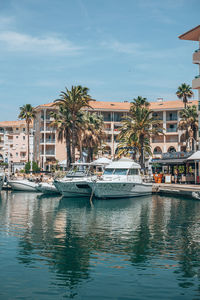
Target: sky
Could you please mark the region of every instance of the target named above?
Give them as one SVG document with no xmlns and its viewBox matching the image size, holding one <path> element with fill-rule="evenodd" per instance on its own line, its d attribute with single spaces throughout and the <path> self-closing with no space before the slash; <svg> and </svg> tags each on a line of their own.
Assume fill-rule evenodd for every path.
<svg viewBox="0 0 200 300">
<path fill-rule="evenodd" d="M 19 107 L 29 103 L 33 106 L 54 101 L 66 87 L 70 89 L 72 85 L 79 85 L 86 86 L 90 89 L 89 94 L 95 99 L 101 101 L 130 101 L 138 96 L 146 97 L 150 101 L 155 101 L 158 97 L 167 100 L 176 100 L 176 88 L 183 83 L 192 84 L 192 80 L 198 73 L 197 65 L 192 65 L 192 53 L 199 47 L 197 42 L 179 40 L 178 36 L 200 24 L 199 14 L 200 8 L 200 0 L 194 0 L 101 0 L 0 0 L 0 121 L 11 120 L 16 120 L 19 113 Z M 195 90 L 194 100 L 198 98 Z"/>
</svg>

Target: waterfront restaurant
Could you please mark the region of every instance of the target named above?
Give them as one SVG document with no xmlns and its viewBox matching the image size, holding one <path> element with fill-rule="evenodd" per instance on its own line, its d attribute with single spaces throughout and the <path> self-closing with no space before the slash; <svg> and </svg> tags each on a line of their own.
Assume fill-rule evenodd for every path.
<svg viewBox="0 0 200 300">
<path fill-rule="evenodd" d="M 197 167 L 197 170 L 195 166 L 195 162 L 193 159 L 189 160 L 188 158 L 193 154 L 194 154 L 194 151 L 185 152 L 181 151 L 182 152 L 171 152 L 163 153 L 161 157 L 162 158 L 156 159 L 155 158 L 151 160 L 153 172 L 154 174 L 158 172 L 158 173 L 162 174 L 163 178 L 162 177 L 162 182 L 166 182 L 166 178 L 171 182 L 167 182 L 168 183 L 172 182 L 172 183 L 176 182 L 175 180 L 175 176 L 177 173 L 177 183 L 199 183 L 199 171 Z"/>
</svg>

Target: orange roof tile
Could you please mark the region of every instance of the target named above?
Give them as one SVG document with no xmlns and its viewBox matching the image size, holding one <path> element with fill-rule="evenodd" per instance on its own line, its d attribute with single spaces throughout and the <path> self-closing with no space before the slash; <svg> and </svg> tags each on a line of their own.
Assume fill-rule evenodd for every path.
<svg viewBox="0 0 200 300">
<path fill-rule="evenodd" d="M 150 104 L 150 108 L 153 110 L 157 109 L 155 110 L 161 109 L 161 110 L 165 109 L 169 110 L 167 109 L 183 109 L 184 107 L 184 103 L 180 100 L 173 100 L 175 101 L 171 101 L 155 102 L 151 102 Z M 198 100 L 192 100 L 194 101 L 190 101 L 189 100 L 188 105 L 196 105 L 197 107 L 198 103 Z"/>
<path fill-rule="evenodd" d="M 128 111 L 130 109 L 131 103 L 129 102 L 112 102 L 102 101 L 98 101 L 92 100 L 94 101 L 90 101 L 90 103 L 91 107 L 95 110 L 103 110 L 107 111 L 122 110 Z M 150 102 L 150 107 L 152 110 L 156 110 L 161 109 L 161 110 L 166 109 L 180 109 L 184 108 L 184 105 L 182 101 L 180 100 L 175 100 L 171 101 L 155 102 Z M 45 107 L 51 107 L 55 104 L 53 103 L 47 103 L 49 104 L 45 104 L 37 106 L 38 109 Z M 193 100 L 188 102 L 189 105 L 198 105 L 198 101 L 197 100 Z"/>
<path fill-rule="evenodd" d="M 18 120 L 16 121 L 4 121 L 0 122 L 0 127 L 10 127 L 17 126 L 26 125 L 26 124 L 25 120 Z"/>
<path fill-rule="evenodd" d="M 196 26 L 195 28 L 193 28 L 185 33 L 179 36 L 179 39 L 186 40 L 199 41 L 200 35 L 200 25 Z"/>
</svg>

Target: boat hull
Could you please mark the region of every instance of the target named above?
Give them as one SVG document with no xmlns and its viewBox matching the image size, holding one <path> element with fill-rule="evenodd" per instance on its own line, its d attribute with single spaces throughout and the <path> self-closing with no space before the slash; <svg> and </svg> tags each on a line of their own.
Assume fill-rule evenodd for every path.
<svg viewBox="0 0 200 300">
<path fill-rule="evenodd" d="M 38 192 L 36 188 L 37 184 L 33 182 L 25 181 L 8 181 L 8 183 L 12 190 L 19 191 L 34 192 Z"/>
<path fill-rule="evenodd" d="M 54 184 L 55 186 L 61 194 L 65 197 L 73 197 L 82 196 L 89 197 L 91 194 L 91 189 L 86 180 L 71 180 L 67 181 L 54 181 Z"/>
<path fill-rule="evenodd" d="M 148 195 L 152 194 L 152 184 L 148 183 L 142 183 L 122 182 L 108 182 L 98 181 L 100 182 L 93 183 L 89 183 L 90 186 L 96 198 L 102 198 L 106 199 L 117 198 L 127 198 Z"/>
<path fill-rule="evenodd" d="M 4 182 L 4 176 L 2 175 L 0 175 L 0 190 L 1 192 Z"/>
<path fill-rule="evenodd" d="M 52 184 L 45 183 L 41 183 L 36 186 L 36 187 L 38 191 L 44 194 L 59 194 L 59 192 L 56 187 Z"/>
</svg>

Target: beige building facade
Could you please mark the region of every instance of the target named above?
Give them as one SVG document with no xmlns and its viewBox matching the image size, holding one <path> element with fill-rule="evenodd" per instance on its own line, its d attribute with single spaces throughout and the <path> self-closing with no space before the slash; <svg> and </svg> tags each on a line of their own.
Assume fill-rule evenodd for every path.
<svg viewBox="0 0 200 300">
<path fill-rule="evenodd" d="M 179 36 L 179 38 L 183 40 L 194 41 L 198 42 L 198 49 L 195 50 L 193 54 L 193 63 L 197 65 L 198 67 L 198 72 L 197 74 L 192 81 L 192 88 L 198 90 L 198 106 L 199 124 L 199 139 L 200 137 L 200 25 L 198 25 L 198 26 Z"/>
<path fill-rule="evenodd" d="M 2 162 L 23 165 L 27 161 L 28 157 L 28 138 L 26 130 L 26 122 L 22 120 L 23 121 L 10 121 L 0 122 L 0 162 Z M 33 155 L 33 138 L 34 137 L 30 138 L 30 155 Z M 31 124 L 30 129 L 32 129 L 32 125 Z"/>
<path fill-rule="evenodd" d="M 160 121 L 165 131 L 166 134 L 152 137 L 151 142 L 152 152 L 154 158 L 160 157 L 162 153 L 177 151 L 185 151 L 186 149 L 184 131 L 178 130 L 178 125 L 180 118 L 179 113 L 184 107 L 183 103 L 179 100 L 173 101 L 163 101 L 160 98 L 159 101 L 150 103 L 150 107 L 153 112 L 153 116 Z M 65 142 L 61 143 L 58 140 L 56 130 L 51 125 L 52 120 L 51 112 L 56 110 L 56 107 L 52 103 L 36 106 L 36 118 L 34 124 L 35 135 L 34 136 L 34 150 L 35 160 L 39 162 L 40 166 L 45 170 L 48 164 L 49 166 L 56 161 L 61 161 L 66 159 L 66 149 Z M 128 102 L 114 102 L 92 101 L 91 102 L 92 109 L 88 110 L 92 113 L 96 113 L 99 115 L 103 116 L 104 122 L 104 129 L 106 136 L 104 151 L 105 155 L 114 158 L 118 145 L 118 135 L 120 131 L 122 117 L 128 114 L 131 104 Z M 197 105 L 198 101 L 193 100 L 188 103 L 190 105 Z"/>
</svg>

